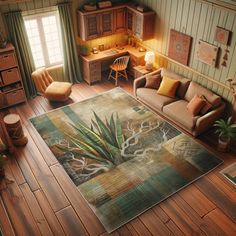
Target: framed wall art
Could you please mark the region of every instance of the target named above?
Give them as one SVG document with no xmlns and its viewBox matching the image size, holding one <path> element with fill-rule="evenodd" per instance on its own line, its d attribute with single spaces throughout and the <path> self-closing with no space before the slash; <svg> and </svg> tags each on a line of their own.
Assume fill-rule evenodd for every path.
<svg viewBox="0 0 236 236">
<path fill-rule="evenodd" d="M 229 44 L 230 32 L 230 31 L 225 29 L 218 26 L 217 25 L 215 33 L 215 37 L 214 39 L 215 41 L 224 45 L 228 45 Z"/>
<path fill-rule="evenodd" d="M 169 48 L 168 52 L 168 56 L 173 59 L 185 65 L 188 65 L 190 51 L 192 39 L 192 37 L 182 33 L 172 29 L 171 28 L 170 33 Z"/>
<path fill-rule="evenodd" d="M 219 48 L 216 46 L 208 43 L 201 40 L 199 40 L 198 43 L 195 58 L 196 56 L 196 59 L 204 63 L 212 66 L 216 66 L 217 59 L 218 53 Z"/>
</svg>

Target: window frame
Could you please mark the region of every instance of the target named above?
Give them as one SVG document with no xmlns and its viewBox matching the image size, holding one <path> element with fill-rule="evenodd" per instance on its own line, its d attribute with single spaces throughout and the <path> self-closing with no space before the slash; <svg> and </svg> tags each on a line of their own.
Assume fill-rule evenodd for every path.
<svg viewBox="0 0 236 236">
<path fill-rule="evenodd" d="M 44 66 L 36 67 L 36 65 L 35 64 L 36 69 L 41 68 L 43 67 L 48 68 L 56 66 L 59 66 L 64 64 L 63 59 L 63 50 L 62 45 L 61 32 L 59 16 L 59 12 L 56 10 L 53 11 L 41 13 L 32 14 L 23 16 L 24 23 L 28 20 L 36 20 L 38 26 L 39 34 L 39 38 L 41 45 L 43 56 L 43 57 L 45 64 Z M 56 20 L 57 31 L 58 33 L 59 44 L 61 52 L 62 59 L 60 62 L 50 63 L 48 52 L 48 48 L 47 47 L 45 34 L 43 26 L 42 18 L 45 17 L 49 17 L 51 16 L 55 16 Z M 28 33 L 27 36 L 29 40 L 30 40 L 28 36 Z M 31 46 L 30 44 L 30 48 L 31 50 Z M 45 44 L 45 48 L 44 46 Z"/>
</svg>

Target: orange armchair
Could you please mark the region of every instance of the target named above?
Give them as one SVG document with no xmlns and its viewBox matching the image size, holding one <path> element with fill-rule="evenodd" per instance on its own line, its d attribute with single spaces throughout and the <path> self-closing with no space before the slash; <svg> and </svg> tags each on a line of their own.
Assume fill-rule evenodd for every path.
<svg viewBox="0 0 236 236">
<path fill-rule="evenodd" d="M 72 90 L 71 91 L 72 84 L 68 82 L 57 82 L 53 80 L 53 79 L 45 68 L 41 68 L 39 69 L 38 69 L 32 73 L 32 78 L 39 93 L 49 100 L 50 101 L 54 101 L 63 102 L 67 100 L 68 100 Z"/>
</svg>

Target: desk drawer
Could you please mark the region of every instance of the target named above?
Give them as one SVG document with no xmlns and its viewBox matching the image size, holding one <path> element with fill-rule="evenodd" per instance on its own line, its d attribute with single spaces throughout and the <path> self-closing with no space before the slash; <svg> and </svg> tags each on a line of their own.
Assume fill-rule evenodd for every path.
<svg viewBox="0 0 236 236">
<path fill-rule="evenodd" d="M 1 72 L 3 84 L 6 85 L 16 82 L 20 80 L 20 76 L 18 68 L 14 68 L 4 71 Z"/>
<path fill-rule="evenodd" d="M 8 53 L 0 55 L 0 70 L 2 70 L 17 66 L 17 62 L 15 56 L 16 55 L 12 52 L 13 53 Z"/>
</svg>

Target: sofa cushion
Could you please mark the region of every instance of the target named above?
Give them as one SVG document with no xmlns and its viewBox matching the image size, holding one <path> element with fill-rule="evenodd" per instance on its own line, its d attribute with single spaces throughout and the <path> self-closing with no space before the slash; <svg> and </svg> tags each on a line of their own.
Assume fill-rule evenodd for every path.
<svg viewBox="0 0 236 236">
<path fill-rule="evenodd" d="M 190 101 L 196 94 L 200 96 L 202 96 L 203 95 L 207 100 L 209 102 L 212 104 L 213 108 L 215 108 L 219 106 L 221 102 L 221 98 L 220 97 L 209 90 L 194 82 L 191 82 L 185 95 L 185 99 L 188 101 Z"/>
<path fill-rule="evenodd" d="M 188 102 L 184 100 L 179 100 L 164 106 L 163 108 L 163 112 L 168 115 L 169 118 L 175 121 L 184 127 L 188 130 L 192 131 L 194 129 L 196 122 L 199 117 L 200 116 L 197 116 L 193 117 L 191 113 L 188 111 L 187 106 Z"/>
<path fill-rule="evenodd" d="M 155 74 L 157 75 L 147 75 L 146 78 L 146 82 L 144 87 L 146 88 L 157 89 L 159 88 L 162 78 L 160 74 Z"/>
<path fill-rule="evenodd" d="M 208 102 L 209 101 L 205 98 L 206 97 L 202 95 L 201 97 L 205 102 L 205 104 L 201 110 L 200 113 L 202 115 L 206 114 L 212 107 L 212 104 Z"/>
<path fill-rule="evenodd" d="M 164 76 L 161 83 L 159 88 L 157 92 L 160 95 L 162 95 L 174 98 L 176 93 L 177 88 L 179 84 L 179 81 L 172 79 L 168 77 Z"/>
<path fill-rule="evenodd" d="M 198 115 L 206 103 L 204 99 L 203 99 L 197 95 L 195 95 L 188 104 L 187 107 L 187 108 L 192 115 L 194 116 Z"/>
<path fill-rule="evenodd" d="M 138 88 L 136 92 L 137 92 L 137 97 L 139 98 L 145 103 L 149 105 L 154 108 L 156 108 L 161 111 L 164 105 L 166 105 L 175 101 L 177 101 L 177 98 L 172 98 L 164 96 L 157 94 L 156 89 L 142 88 Z"/>
<path fill-rule="evenodd" d="M 186 92 L 191 81 L 190 80 L 179 75 L 164 68 L 163 67 L 161 71 L 161 75 L 162 77 L 166 76 L 173 79 L 180 81 L 180 83 L 177 90 L 176 95 L 178 97 L 182 99 L 184 98 Z"/>
</svg>

